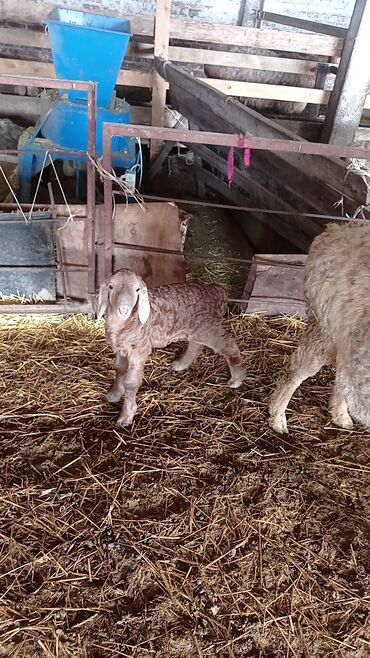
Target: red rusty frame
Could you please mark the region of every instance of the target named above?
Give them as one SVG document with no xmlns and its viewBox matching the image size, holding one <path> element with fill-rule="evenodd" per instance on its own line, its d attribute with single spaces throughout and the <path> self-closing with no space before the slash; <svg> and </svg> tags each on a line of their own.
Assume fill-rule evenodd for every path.
<svg viewBox="0 0 370 658">
<path fill-rule="evenodd" d="M 240 136 L 232 134 L 174 129 L 139 125 L 127 125 L 111 123 L 103 123 L 103 166 L 106 171 L 111 172 L 112 166 L 112 138 L 116 136 L 144 138 L 184 143 L 189 144 L 196 143 L 204 145 L 208 145 L 255 149 L 260 150 L 270 150 L 274 152 L 286 152 L 326 156 L 366 158 L 368 154 L 368 149 L 357 147 L 345 147 L 327 144 L 269 138 L 269 139 L 250 136 Z M 113 237 L 113 229 L 112 212 L 113 208 L 112 197 L 112 180 L 107 175 L 104 179 L 104 271 L 107 279 L 112 273 Z"/>
<path fill-rule="evenodd" d="M 95 225 L 95 170 L 94 163 L 96 156 L 96 84 L 92 82 L 64 80 L 12 75 L 0 75 L 0 84 L 17 85 L 55 89 L 87 91 L 87 113 L 88 145 L 86 153 L 87 159 L 87 243 L 88 265 L 88 303 L 81 304 L 77 303 L 35 304 L 24 305 L 14 304 L 0 304 L 0 313 L 74 313 L 79 312 L 92 314 L 94 312 L 95 300 L 96 266 Z M 55 219 L 45 219 L 44 222 L 56 223 Z M 2 150 L 1 153 L 10 153 L 11 151 Z M 53 271 L 62 271 L 56 267 Z M 75 154 L 72 150 L 67 154 Z M 55 150 L 55 154 L 61 151 Z M 25 268 L 31 270 L 33 268 Z"/>
</svg>

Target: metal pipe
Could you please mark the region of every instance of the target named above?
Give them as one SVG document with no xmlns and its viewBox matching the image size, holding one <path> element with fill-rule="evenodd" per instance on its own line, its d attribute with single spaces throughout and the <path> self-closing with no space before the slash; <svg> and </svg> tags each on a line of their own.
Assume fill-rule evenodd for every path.
<svg viewBox="0 0 370 658">
<path fill-rule="evenodd" d="M 165 197 L 150 195 L 142 195 L 145 200 L 159 201 L 187 205 L 191 205 L 214 208 L 237 211 L 243 211 L 247 212 L 268 214 L 275 215 L 298 216 L 311 218 L 319 220 L 333 220 L 350 222 L 351 221 L 356 221 L 356 219 L 335 215 L 326 215 L 315 213 L 304 213 L 297 211 L 275 210 L 267 208 L 258 208 L 246 206 L 240 206 L 229 204 L 221 204 L 217 203 L 191 200 Z"/>
<path fill-rule="evenodd" d="M 104 240 L 104 273 L 106 280 L 110 277 L 112 273 L 113 232 L 113 219 L 112 212 L 113 208 L 112 195 L 112 181 L 109 176 L 105 176 L 104 179 Z M 112 137 L 117 128 L 117 124 L 103 123 L 103 166 L 106 171 L 111 172 L 112 166 Z"/>
<path fill-rule="evenodd" d="M 88 93 L 88 140 L 87 163 L 87 247 L 89 272 L 88 281 L 88 298 L 90 303 L 94 308 L 96 278 L 96 256 L 95 233 L 95 215 L 96 183 L 94 162 L 96 158 L 96 84 L 91 84 Z"/>
<path fill-rule="evenodd" d="M 240 136 L 233 134 L 197 131 L 188 131 L 177 129 L 138 125 L 105 123 L 103 127 L 103 136 L 110 137 L 110 142 L 113 136 L 137 137 L 165 141 L 193 143 L 205 145 L 235 147 L 243 149 L 266 150 L 276 152 L 284 152 L 325 156 L 330 157 L 355 158 L 368 159 L 369 150 L 362 147 L 348 147 L 314 142 L 255 137 L 251 135 Z"/>
<path fill-rule="evenodd" d="M 12 315 L 25 314 L 33 315 L 38 314 L 56 314 L 58 313 L 67 314 L 79 313 L 88 314 L 92 314 L 92 308 L 90 304 L 84 303 L 73 303 L 65 304 L 61 302 L 58 302 L 54 304 L 0 304 L 0 314 Z"/>
</svg>

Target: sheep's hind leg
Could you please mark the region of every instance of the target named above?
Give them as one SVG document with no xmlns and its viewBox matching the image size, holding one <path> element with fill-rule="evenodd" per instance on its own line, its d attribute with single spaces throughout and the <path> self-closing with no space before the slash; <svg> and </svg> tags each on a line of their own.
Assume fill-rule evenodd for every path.
<svg viewBox="0 0 370 658">
<path fill-rule="evenodd" d="M 172 369 L 176 372 L 180 372 L 186 370 L 190 367 L 193 362 L 201 352 L 203 348 L 203 345 L 196 343 L 190 340 L 185 351 L 182 356 L 172 362 Z"/>
<path fill-rule="evenodd" d="M 232 388 L 237 388 L 241 386 L 246 376 L 246 371 L 244 366 L 242 360 L 238 346 L 234 338 L 222 330 L 220 332 L 207 337 L 207 339 L 201 341 L 205 346 L 222 355 L 227 362 L 230 372 L 231 377 L 228 382 L 228 385 Z"/>
<path fill-rule="evenodd" d="M 107 400 L 112 403 L 119 402 L 125 392 L 124 387 L 124 382 L 125 374 L 127 370 L 128 366 L 128 361 L 127 357 L 119 354 L 117 354 L 116 358 L 115 369 L 116 373 L 115 380 L 110 390 L 107 395 Z"/>
<path fill-rule="evenodd" d="M 304 380 L 315 375 L 322 367 L 330 362 L 329 353 L 322 339 L 318 326 L 314 325 L 308 327 L 301 341 L 292 356 L 288 372 L 284 375 L 271 396 L 269 404 L 269 423 L 270 427 L 279 433 L 288 433 L 287 423 L 285 412 L 291 398 L 294 393 Z"/>
<path fill-rule="evenodd" d="M 347 404 L 343 393 L 338 385 L 337 378 L 335 379 L 334 385 L 332 394 L 329 406 L 332 419 L 335 424 L 340 427 L 346 429 L 353 429 L 353 422 L 348 412 Z"/>
</svg>

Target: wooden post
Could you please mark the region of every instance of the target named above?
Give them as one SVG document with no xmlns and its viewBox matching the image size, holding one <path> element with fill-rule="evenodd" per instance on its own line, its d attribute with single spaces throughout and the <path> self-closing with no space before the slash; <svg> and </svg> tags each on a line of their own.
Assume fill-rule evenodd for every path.
<svg viewBox="0 0 370 658">
<path fill-rule="evenodd" d="M 326 119 L 322 132 L 321 141 L 340 145 L 351 145 L 355 139 L 355 135 L 359 125 L 370 83 L 370 40 L 369 36 L 370 16 L 370 0 L 356 0 L 355 6 L 345 41 L 333 91 L 327 109 Z"/>
<path fill-rule="evenodd" d="M 154 57 L 159 57 L 165 60 L 168 60 L 171 5 L 171 0 L 157 0 L 156 5 L 156 12 L 154 30 Z M 153 73 L 152 102 L 152 126 L 163 127 L 165 124 L 165 110 L 166 92 L 168 87 L 167 83 L 154 68 Z M 150 159 L 153 160 L 160 151 L 164 143 L 157 140 L 152 140 L 150 147 Z"/>
</svg>

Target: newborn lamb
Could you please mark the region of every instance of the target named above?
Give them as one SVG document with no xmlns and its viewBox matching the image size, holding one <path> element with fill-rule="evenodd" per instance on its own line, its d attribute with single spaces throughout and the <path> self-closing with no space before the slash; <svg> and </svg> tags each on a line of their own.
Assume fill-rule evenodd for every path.
<svg viewBox="0 0 370 658">
<path fill-rule="evenodd" d="M 141 277 L 126 269 L 121 269 L 111 277 L 107 283 L 103 283 L 99 291 L 97 319 L 106 318 L 106 338 L 116 355 L 116 379 L 106 398 L 111 402 L 118 402 L 124 394 L 124 402 L 117 424 L 123 427 L 131 424 L 137 409 L 136 394 L 142 382 L 144 366 L 153 348 L 162 348 L 175 341 L 188 340 L 187 349 L 181 357 L 173 362 L 172 367 L 176 372 L 188 369 L 194 360 L 205 346 L 224 356 L 229 366 L 231 377 L 228 383 L 231 388 L 238 388 L 245 379 L 245 370 L 238 347 L 233 337 L 225 331 L 222 323 L 227 307 L 227 298 L 224 288 L 218 285 L 194 283 L 168 285 L 149 290 Z"/>
</svg>

